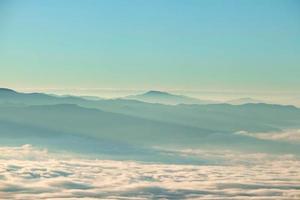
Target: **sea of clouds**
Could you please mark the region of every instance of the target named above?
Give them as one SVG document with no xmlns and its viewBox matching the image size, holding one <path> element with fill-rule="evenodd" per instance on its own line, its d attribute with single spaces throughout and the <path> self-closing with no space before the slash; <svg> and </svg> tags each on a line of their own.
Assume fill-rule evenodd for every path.
<svg viewBox="0 0 300 200">
<path fill-rule="evenodd" d="M 18 147 L 0 147 L 0 199 L 22 200 L 37 199 L 135 199 L 241 199 L 300 199 L 300 160 L 292 155 L 271 156 L 266 154 L 244 154 L 232 152 L 206 152 L 199 150 L 186 150 L 179 152 L 183 155 L 191 154 L 208 158 L 221 159 L 225 162 L 215 165 L 189 165 L 146 163 L 131 161 L 120 161 L 93 159 L 75 155 L 58 155 L 42 149 L 35 148 L 29 145 Z"/>
</svg>

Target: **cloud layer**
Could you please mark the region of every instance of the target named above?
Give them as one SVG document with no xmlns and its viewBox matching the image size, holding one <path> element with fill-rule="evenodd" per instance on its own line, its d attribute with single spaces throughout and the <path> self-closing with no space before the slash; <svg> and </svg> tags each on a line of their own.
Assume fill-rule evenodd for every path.
<svg viewBox="0 0 300 200">
<path fill-rule="evenodd" d="M 69 155 L 63 156 L 53 155 L 44 150 L 36 149 L 29 145 L 19 147 L 0 147 L 0 198 L 20 200 L 33 199 L 153 199 L 161 198 L 170 199 L 292 199 L 300 199 L 300 160 L 292 156 L 286 156 L 268 157 L 268 155 L 244 155 L 242 158 L 250 162 L 235 162 L 242 155 L 223 154 L 224 159 L 229 161 L 235 156 L 235 161 L 220 165 L 180 165 L 145 163 L 129 161 L 98 160 Z M 221 153 L 216 155 L 220 157 Z M 184 153 L 192 153 L 188 151 Z"/>
</svg>

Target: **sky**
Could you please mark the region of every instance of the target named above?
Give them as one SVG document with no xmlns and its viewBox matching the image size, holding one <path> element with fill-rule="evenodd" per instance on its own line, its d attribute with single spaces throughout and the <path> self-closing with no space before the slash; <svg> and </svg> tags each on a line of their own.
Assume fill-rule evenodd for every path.
<svg viewBox="0 0 300 200">
<path fill-rule="evenodd" d="M 79 0 L 75 1 L 71 0 L 0 0 L 0 86 L 22 90 L 71 91 L 136 91 L 152 89 L 174 91 L 183 91 L 228 92 L 236 94 L 243 93 L 250 94 L 255 93 L 300 94 L 300 1 L 294 0 L 160 0 Z"/>
</svg>

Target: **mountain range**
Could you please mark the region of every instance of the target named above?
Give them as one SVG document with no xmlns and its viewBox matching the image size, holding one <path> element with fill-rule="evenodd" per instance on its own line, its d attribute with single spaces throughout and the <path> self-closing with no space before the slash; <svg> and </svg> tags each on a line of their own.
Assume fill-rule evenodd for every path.
<svg viewBox="0 0 300 200">
<path fill-rule="evenodd" d="M 288 143 L 284 141 L 275 141 L 257 138 L 236 133 L 242 131 L 254 133 L 269 132 L 279 132 L 286 129 L 300 127 L 300 111 L 297 107 L 259 103 L 238 105 L 222 104 L 182 104 L 170 105 L 155 103 L 151 103 L 130 99 L 95 99 L 91 100 L 74 96 L 56 96 L 40 93 L 21 93 L 8 89 L 0 89 L 0 128 L 1 142 L 8 144 L 20 143 L 21 144 L 34 142 L 39 145 L 53 146 L 71 150 L 82 149 L 101 153 L 119 155 L 123 152 L 129 152 L 127 156 L 139 154 L 158 157 L 152 147 L 205 148 L 211 148 L 236 149 L 244 151 L 252 151 L 290 153 L 300 153 L 300 147 L 298 143 Z M 153 91 L 147 95 L 170 96 L 167 94 L 162 94 Z"/>
</svg>

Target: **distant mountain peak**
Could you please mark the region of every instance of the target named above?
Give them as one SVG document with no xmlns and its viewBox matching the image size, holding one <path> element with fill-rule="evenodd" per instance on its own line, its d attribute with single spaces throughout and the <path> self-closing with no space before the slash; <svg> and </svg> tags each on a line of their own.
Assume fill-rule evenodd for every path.
<svg viewBox="0 0 300 200">
<path fill-rule="evenodd" d="M 151 90 L 141 95 L 173 95 L 167 92 L 155 90 Z"/>
<path fill-rule="evenodd" d="M 11 89 L 7 88 L 0 88 L 0 92 L 11 93 L 17 93 L 17 92 Z"/>
<path fill-rule="evenodd" d="M 151 103 L 156 103 L 173 105 L 184 104 L 208 104 L 213 103 L 212 101 L 204 100 L 202 100 L 195 98 L 182 95 L 174 94 L 162 91 L 154 90 L 150 90 L 150 91 L 140 94 L 136 95 L 132 95 L 125 97 L 125 99 L 136 100 Z"/>
</svg>

